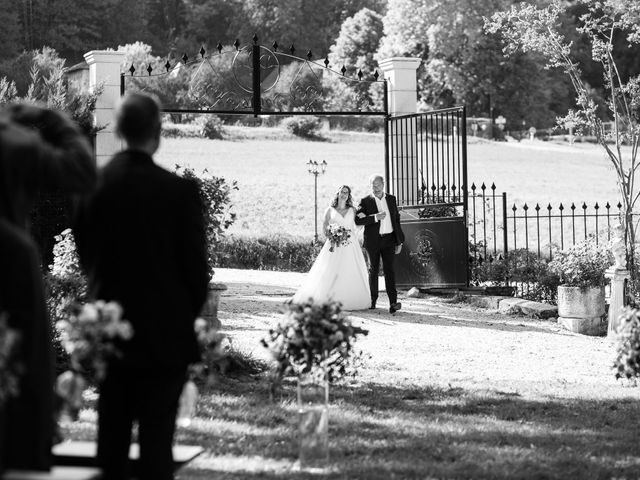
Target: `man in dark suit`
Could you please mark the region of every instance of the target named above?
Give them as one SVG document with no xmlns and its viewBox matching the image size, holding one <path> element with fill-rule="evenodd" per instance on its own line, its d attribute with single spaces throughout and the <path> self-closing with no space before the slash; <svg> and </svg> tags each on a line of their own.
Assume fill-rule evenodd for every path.
<svg viewBox="0 0 640 480">
<path fill-rule="evenodd" d="M 401 304 L 397 301 L 397 292 L 395 284 L 395 272 L 394 267 L 395 255 L 400 253 L 404 240 L 404 236 L 400 224 L 400 218 L 395 197 L 384 192 L 384 179 L 378 175 L 373 175 L 370 179 L 370 185 L 372 194 L 362 198 L 356 213 L 356 224 L 364 226 L 364 245 L 369 257 L 369 281 L 371 296 L 371 309 L 375 309 L 378 296 L 378 280 L 380 261 L 382 256 L 386 289 L 390 304 L 390 313 L 394 313 L 401 308 Z"/>
<path fill-rule="evenodd" d="M 179 398 L 186 379 L 187 365 L 200 359 L 193 323 L 206 299 L 208 281 L 203 214 L 197 185 L 154 164 L 152 156 L 159 146 L 161 125 L 160 107 L 152 97 L 138 92 L 124 97 L 116 112 L 116 130 L 126 144 L 126 149 L 115 155 L 99 173 L 97 190 L 79 211 L 75 234 L 81 264 L 88 274 L 90 294 L 93 298 L 119 302 L 123 308 L 123 318 L 131 322 L 134 332 L 133 338 L 122 346 L 123 358 L 109 362 L 105 379 L 99 385 L 98 418 L 98 459 L 106 480 L 122 480 L 129 478 L 128 457 L 133 422 L 137 420 L 140 451 L 138 478 L 150 480 L 173 479 L 172 445 Z"/>
<path fill-rule="evenodd" d="M 1 408 L 0 420 L 0 451 L 5 457 L 0 459 L 0 469 L 50 470 L 51 462 L 51 449 L 54 432 L 54 361 L 51 326 L 47 311 L 41 268 L 41 259 L 34 241 L 28 235 L 29 214 L 38 193 L 46 191 L 63 191 L 69 193 L 87 193 L 96 186 L 96 168 L 89 142 L 70 118 L 62 113 L 35 105 L 19 103 L 5 108 L 0 114 L 0 311 L 8 316 L 8 325 L 19 334 L 21 340 L 14 361 L 22 365 L 23 371 L 18 378 L 18 393 L 16 397 L 10 397 Z"/>
</svg>

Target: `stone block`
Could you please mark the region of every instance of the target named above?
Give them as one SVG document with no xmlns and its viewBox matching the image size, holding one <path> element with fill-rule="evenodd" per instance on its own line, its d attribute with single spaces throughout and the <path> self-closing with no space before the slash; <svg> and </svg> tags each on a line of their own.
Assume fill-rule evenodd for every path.
<svg viewBox="0 0 640 480">
<path fill-rule="evenodd" d="M 419 298 L 423 296 L 419 289 L 417 287 L 413 287 L 404 295 L 408 298 Z"/>
<path fill-rule="evenodd" d="M 476 295 L 467 297 L 466 302 L 467 303 L 478 307 L 496 310 L 498 310 L 500 302 L 504 297 L 498 296 L 474 296 Z"/>
<path fill-rule="evenodd" d="M 535 318 L 546 319 L 557 316 L 558 314 L 558 307 L 539 302 L 525 301 L 524 303 L 518 304 L 518 306 L 522 314 Z"/>
<path fill-rule="evenodd" d="M 517 314 L 521 313 L 520 304 L 527 302 L 528 301 L 523 299 L 517 298 L 513 298 L 503 298 L 499 303 L 498 309 L 499 313 L 504 314 Z"/>
<path fill-rule="evenodd" d="M 572 332 L 585 335 L 596 336 L 600 335 L 602 332 L 602 318 L 600 317 L 583 318 L 563 317 L 558 317 L 558 323 L 564 328 Z"/>
</svg>

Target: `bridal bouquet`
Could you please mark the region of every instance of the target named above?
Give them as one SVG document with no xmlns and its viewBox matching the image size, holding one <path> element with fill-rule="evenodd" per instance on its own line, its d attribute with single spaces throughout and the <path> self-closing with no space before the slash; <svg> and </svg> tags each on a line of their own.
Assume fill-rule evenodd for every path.
<svg viewBox="0 0 640 480">
<path fill-rule="evenodd" d="M 350 229 L 340 225 L 333 223 L 328 225 L 328 238 L 331 244 L 329 251 L 333 252 L 335 247 L 343 246 L 348 244 L 350 240 L 351 233 Z"/>
<path fill-rule="evenodd" d="M 15 359 L 20 343 L 20 333 L 8 326 L 8 314 L 5 312 L 0 312 L 0 406 L 4 404 L 9 397 L 16 396 L 19 392 L 19 377 L 23 371 L 23 365 Z"/>
</svg>

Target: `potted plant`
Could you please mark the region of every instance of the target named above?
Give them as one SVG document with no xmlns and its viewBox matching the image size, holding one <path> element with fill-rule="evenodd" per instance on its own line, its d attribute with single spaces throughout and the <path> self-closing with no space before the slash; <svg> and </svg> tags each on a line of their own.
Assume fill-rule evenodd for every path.
<svg viewBox="0 0 640 480">
<path fill-rule="evenodd" d="M 217 317 L 220 294 L 228 288 L 225 284 L 213 281 L 214 270 L 219 254 L 219 246 L 225 231 L 235 222 L 236 214 L 230 211 L 231 194 L 232 190 L 238 190 L 237 182 L 227 183 L 224 178 L 208 175 L 206 168 L 198 176 L 192 168 L 175 165 L 175 172 L 183 177 L 195 181 L 198 186 L 203 210 L 207 244 L 207 252 L 208 270 L 210 279 L 207 299 L 200 316 L 208 321 L 214 328 L 220 328 L 221 324 Z"/>
<path fill-rule="evenodd" d="M 608 242 L 598 243 L 593 237 L 564 251 L 557 251 L 549 265 L 549 270 L 558 276 L 559 281 L 557 301 L 558 305 L 558 322 L 573 332 L 590 335 L 600 335 L 602 319 L 605 312 L 605 302 L 604 287 L 606 282 L 605 271 L 612 265 L 612 256 Z"/>
</svg>

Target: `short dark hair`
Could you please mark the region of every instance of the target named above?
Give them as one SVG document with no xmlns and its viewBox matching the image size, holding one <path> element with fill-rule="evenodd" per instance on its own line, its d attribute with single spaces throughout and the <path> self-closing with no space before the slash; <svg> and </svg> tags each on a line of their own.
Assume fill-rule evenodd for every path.
<svg viewBox="0 0 640 480">
<path fill-rule="evenodd" d="M 160 114 L 161 108 L 158 100 L 150 95 L 136 92 L 127 94 L 121 101 L 116 110 L 116 131 L 128 144 L 138 144 L 143 143 L 158 136 L 161 128 L 161 119 Z"/>
</svg>

